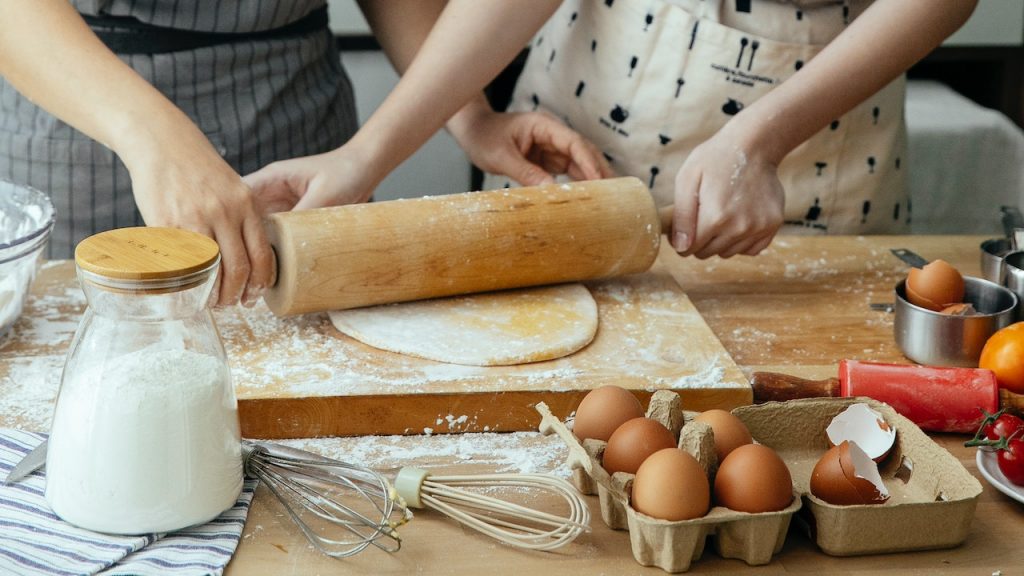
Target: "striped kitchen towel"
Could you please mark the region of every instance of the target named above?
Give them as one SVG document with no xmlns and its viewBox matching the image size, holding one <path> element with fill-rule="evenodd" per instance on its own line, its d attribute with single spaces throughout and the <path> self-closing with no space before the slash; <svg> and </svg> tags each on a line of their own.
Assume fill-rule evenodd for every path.
<svg viewBox="0 0 1024 576">
<path fill-rule="evenodd" d="M 209 523 L 169 533 L 138 536 L 121 536 L 101 534 L 78 528 L 60 520 L 49 508 L 44 497 L 45 480 L 44 471 L 39 470 L 12 486 L 0 485 L 0 575 L 140 575 L 198 576 L 222 574 L 238 543 L 258 480 L 247 477 L 240 496 L 234 506 Z M 45 435 L 0 428 L 0 474 L 5 476 L 21 458 L 44 439 Z"/>
</svg>

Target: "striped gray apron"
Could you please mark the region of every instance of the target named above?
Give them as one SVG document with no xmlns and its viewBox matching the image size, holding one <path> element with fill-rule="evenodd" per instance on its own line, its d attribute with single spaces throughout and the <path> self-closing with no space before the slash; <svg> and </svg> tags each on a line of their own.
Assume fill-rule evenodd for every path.
<svg viewBox="0 0 1024 576">
<path fill-rule="evenodd" d="M 232 167 L 242 175 L 277 160 L 319 153 L 341 146 L 356 130 L 357 120 L 351 85 L 341 65 L 329 29 L 283 38 L 248 40 L 168 53 L 119 55 L 127 64 L 169 98 L 195 122 Z M 49 245 L 50 258 L 71 258 L 75 244 L 87 236 L 106 229 L 144 224 L 133 199 L 129 173 L 113 152 L 34 105 L 0 77 L 0 178 L 37 188 L 51 195 L 58 217 Z M 296 21 L 324 5 L 324 0 L 238 0 L 234 2 L 207 2 L 196 0 L 72 0 L 81 13 L 92 15 L 131 16 L 146 24 L 205 32 L 245 33 L 274 29 Z"/>
</svg>

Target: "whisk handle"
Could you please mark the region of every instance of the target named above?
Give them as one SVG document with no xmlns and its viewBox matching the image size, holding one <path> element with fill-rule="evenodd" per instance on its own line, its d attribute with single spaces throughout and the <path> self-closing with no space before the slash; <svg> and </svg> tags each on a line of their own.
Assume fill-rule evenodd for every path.
<svg viewBox="0 0 1024 576">
<path fill-rule="evenodd" d="M 404 501 L 407 506 L 418 508 L 424 508 L 425 506 L 421 499 L 421 491 L 423 483 L 430 473 L 423 469 L 415 467 L 403 467 L 399 471 L 395 478 L 394 485 L 395 490 Z"/>
</svg>

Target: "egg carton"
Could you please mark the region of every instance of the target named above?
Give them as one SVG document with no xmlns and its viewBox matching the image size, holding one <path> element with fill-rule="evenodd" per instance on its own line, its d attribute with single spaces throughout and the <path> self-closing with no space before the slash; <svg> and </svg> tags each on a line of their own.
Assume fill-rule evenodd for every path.
<svg viewBox="0 0 1024 576">
<path fill-rule="evenodd" d="M 612 529 L 629 530 L 633 556 L 641 565 L 658 567 L 669 572 L 683 572 L 702 555 L 707 537 L 713 534 L 717 553 L 726 558 L 738 558 L 752 565 L 767 564 L 782 547 L 795 511 L 819 548 L 829 555 L 844 556 L 948 548 L 961 544 L 966 539 L 982 487 L 957 459 L 929 438 L 916 425 L 885 404 L 866 398 L 830 398 L 798 400 L 740 407 L 731 411 L 747 426 L 755 440 L 776 450 L 789 467 L 796 497 L 789 507 L 777 512 L 751 514 L 715 507 L 703 518 L 672 522 L 653 518 L 633 510 L 628 501 L 634 475 L 622 473 L 609 474 L 600 466 L 606 442 L 588 439 L 582 442 L 542 403 L 536 407 L 542 418 L 539 430 L 545 434 L 557 434 L 569 448 L 568 463 L 573 471 L 573 483 L 583 494 L 598 494 L 602 519 Z M 842 506 L 828 504 L 809 493 L 810 476 L 815 464 L 830 446 L 824 429 L 836 415 L 857 402 L 865 402 L 897 430 L 896 444 L 878 469 L 891 496 L 885 504 Z M 710 426 L 692 420 L 697 413 L 683 411 L 678 394 L 665 390 L 653 394 L 647 415 L 667 426 L 679 439 L 679 447 L 693 455 L 713 480 L 717 465 Z"/>
<path fill-rule="evenodd" d="M 542 417 L 540 431 L 545 434 L 557 434 L 569 448 L 568 464 L 573 471 L 573 484 L 584 494 L 598 494 L 602 519 L 610 527 L 617 530 L 628 530 L 634 557 L 640 565 L 658 567 L 673 573 L 687 571 L 692 562 L 702 556 L 708 536 L 714 535 L 715 550 L 721 557 L 740 559 L 751 565 L 766 565 L 782 547 L 793 515 L 803 505 L 798 493 L 784 510 L 752 514 L 715 506 L 703 517 L 689 520 L 669 521 L 651 517 L 635 510 L 628 504 L 634 474 L 619 472 L 609 475 L 601 464 L 606 442 L 590 439 L 581 443 L 559 419 L 553 416 L 547 406 L 540 402 L 536 408 Z M 691 420 L 697 413 L 683 413 L 679 396 L 673 391 L 661 390 L 652 396 L 647 416 L 665 425 L 679 440 L 679 447 L 693 455 L 708 475 L 712 486 L 717 464 L 711 427 L 699 422 L 684 423 L 685 418 Z"/>
</svg>

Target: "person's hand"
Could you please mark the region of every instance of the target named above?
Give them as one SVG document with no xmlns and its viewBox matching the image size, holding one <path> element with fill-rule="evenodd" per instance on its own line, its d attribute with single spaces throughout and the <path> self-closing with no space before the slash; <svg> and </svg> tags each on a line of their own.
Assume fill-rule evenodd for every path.
<svg viewBox="0 0 1024 576">
<path fill-rule="evenodd" d="M 181 228 L 199 232 L 212 238 L 219 244 L 221 255 L 221 269 L 213 295 L 215 305 L 233 305 L 240 301 L 247 305 L 255 303 L 270 283 L 273 269 L 273 256 L 250 190 L 240 177 L 216 152 L 202 134 L 196 130 L 170 145 L 126 156 L 131 177 L 136 204 L 147 225 Z"/>
<path fill-rule="evenodd" d="M 360 151 L 355 149 L 355 144 L 351 142 L 331 152 L 275 162 L 245 176 L 242 180 L 251 187 L 255 195 L 257 206 L 262 214 L 363 202 L 369 198 L 381 178 L 368 168 L 368 163 L 360 161 Z"/>
<path fill-rule="evenodd" d="M 496 113 L 487 106 L 480 105 L 471 110 L 465 109 L 448 125 L 451 132 L 474 165 L 486 172 L 505 175 L 522 185 L 529 186 L 554 182 L 554 175 L 566 174 L 574 180 L 589 180 L 615 176 L 600 150 L 592 143 L 551 115 L 543 112 L 509 113 Z"/>
<path fill-rule="evenodd" d="M 703 259 L 716 255 L 727 258 L 737 254 L 756 255 L 767 247 L 783 223 L 784 191 L 777 174 L 777 165 L 758 151 L 756 147 L 747 146 L 726 126 L 714 136 L 694 149 L 678 172 L 675 181 L 675 204 L 671 242 L 676 251 L 684 256 L 693 255 Z"/>
</svg>

